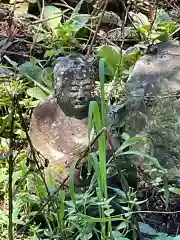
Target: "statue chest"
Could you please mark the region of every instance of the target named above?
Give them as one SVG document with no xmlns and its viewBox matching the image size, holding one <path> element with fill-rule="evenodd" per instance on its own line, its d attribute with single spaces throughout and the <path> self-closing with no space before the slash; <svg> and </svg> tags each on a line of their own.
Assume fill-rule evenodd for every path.
<svg viewBox="0 0 180 240">
<path fill-rule="evenodd" d="M 87 147 L 88 143 L 88 120 L 87 118 L 80 120 L 73 117 L 62 116 L 52 123 L 52 124 L 50 128 L 52 142 L 50 143 L 59 151 L 60 151 L 65 154 L 71 154 L 76 155 Z"/>
<path fill-rule="evenodd" d="M 64 113 L 56 103 L 54 99 L 52 100 L 46 100 L 36 107 L 31 120 L 30 135 L 34 146 L 38 151 L 52 162 L 60 161 L 61 163 L 66 161 L 71 158 L 78 157 L 80 153 L 84 151 L 88 145 L 88 118 L 80 119 L 73 117 L 66 116 Z"/>
</svg>

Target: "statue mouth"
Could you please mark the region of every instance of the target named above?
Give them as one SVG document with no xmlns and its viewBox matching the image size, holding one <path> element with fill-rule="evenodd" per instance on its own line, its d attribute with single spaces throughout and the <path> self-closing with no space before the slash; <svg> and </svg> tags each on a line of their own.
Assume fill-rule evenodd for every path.
<svg viewBox="0 0 180 240">
<path fill-rule="evenodd" d="M 76 109 L 81 108 L 83 108 L 87 106 L 87 104 L 82 102 L 76 102 L 74 106 Z"/>
</svg>

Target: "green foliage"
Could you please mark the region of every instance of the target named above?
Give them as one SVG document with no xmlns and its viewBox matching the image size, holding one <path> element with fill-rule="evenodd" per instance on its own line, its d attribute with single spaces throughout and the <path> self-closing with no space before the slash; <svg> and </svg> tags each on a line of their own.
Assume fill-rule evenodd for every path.
<svg viewBox="0 0 180 240">
<path fill-rule="evenodd" d="M 156 234 L 158 235 L 152 239 L 155 240 L 180 240 L 180 235 L 174 237 L 172 236 L 168 236 L 167 234 L 163 233 L 158 233 L 160 234 Z"/>
<path fill-rule="evenodd" d="M 169 40 L 171 35 L 175 30 L 179 28 L 179 24 L 175 22 L 171 21 L 171 20 L 168 14 L 162 9 L 158 9 L 157 12 L 155 21 L 152 24 L 145 15 L 141 13 L 137 13 L 131 12 L 129 13 L 133 19 L 133 23 L 137 30 L 137 39 L 139 34 L 141 38 L 140 40 L 143 42 L 154 43 L 165 42 Z"/>
<path fill-rule="evenodd" d="M 111 75 L 113 76 L 118 73 L 116 72 L 123 74 L 124 71 L 129 69 L 138 59 L 140 56 L 140 54 L 136 51 L 131 52 L 128 54 L 121 55 L 120 50 L 118 47 L 116 47 L 109 45 L 104 45 L 98 48 L 98 57 L 103 58 L 104 60 L 106 65 L 110 71 Z"/>
<path fill-rule="evenodd" d="M 141 233 L 145 234 L 149 236 L 151 236 L 151 238 L 147 237 L 148 240 L 180 240 L 180 235 L 173 237 L 172 236 L 168 236 L 168 234 L 163 233 L 159 233 L 154 229 L 147 224 L 140 222 L 139 225 Z"/>
<path fill-rule="evenodd" d="M 47 239 L 57 236 L 66 239 L 65 237 L 72 237 L 72 232 L 76 232 L 76 239 L 91 239 L 93 234 L 97 234 L 99 230 L 96 229 L 96 223 L 99 222 L 101 226 L 100 231 L 100 235 L 105 239 L 124 239 L 131 226 L 131 220 L 134 216 L 128 212 L 132 211 L 134 206 L 139 205 L 135 198 L 135 194 L 132 190 L 126 193 L 122 190 L 113 188 L 113 192 L 117 193 L 113 196 L 107 196 L 107 179 L 106 154 L 107 136 L 104 130 L 98 138 L 98 152 L 89 152 L 89 162 L 95 172 L 90 187 L 83 193 L 76 193 L 73 181 L 74 166 L 71 166 L 69 184 L 69 194 L 63 190 L 59 193 L 57 197 L 53 198 L 55 205 L 51 202 L 44 208 L 43 213 L 46 223 L 46 227 L 36 226 L 34 220 L 31 225 L 32 238 Z M 50 178 L 46 182 L 47 186 L 46 188 L 39 172 L 32 174 L 27 163 L 29 152 L 25 149 L 18 154 L 19 163 L 14 164 L 16 168 L 13 175 L 14 203 L 13 222 L 17 228 L 21 227 L 35 215 L 36 215 L 39 208 L 45 201 L 44 199 L 53 197 L 54 192 L 56 188 L 56 183 Z M 100 63 L 101 105 L 101 112 L 96 102 L 91 102 L 89 110 L 89 132 L 94 128 L 97 134 L 105 127 L 106 111 L 106 107 L 104 93 L 104 62 L 101 58 Z M 20 73 L 28 79 L 36 79 L 33 81 L 30 80 L 30 84 L 36 84 L 36 81 L 41 81 L 40 77 L 42 72 L 38 65 L 32 65 L 31 61 L 25 64 L 20 66 Z M 1 171 L 0 191 L 6 194 L 8 186 L 8 175 L 6 170 L 8 162 L 6 161 Z M 118 202 L 120 214 L 122 210 L 127 215 L 123 216 L 113 216 L 115 210 L 111 204 L 115 199 Z M 125 144 L 119 150 L 119 152 L 126 147 L 133 144 L 142 139 L 137 137 L 133 139 L 129 138 Z M 0 220 L 5 228 L 7 221 L 8 211 L 2 211 Z M 113 221 L 120 220 L 121 227 L 117 228 L 113 227 Z M 22 129 L 22 125 L 19 121 L 18 114 L 18 109 L 16 109 L 18 129 Z M 90 216 L 93 210 L 96 217 Z M 105 229 L 106 224 L 109 230 L 107 233 Z M 30 71 L 31 65 L 35 71 Z M 31 88 L 27 87 L 27 93 Z M 17 96 L 21 99 L 21 93 Z M 8 99 L 11 101 L 11 94 Z M 122 206 L 127 203 L 126 207 Z M 5 118 L 8 124 L 8 119 Z M 41 89 L 37 87 L 38 91 Z"/>
<path fill-rule="evenodd" d="M 126 81 L 129 74 L 131 68 L 139 58 L 142 54 L 136 49 L 128 52 L 130 53 L 125 53 L 121 54 L 119 47 L 117 47 L 109 45 L 103 45 L 99 47 L 98 48 L 97 53 L 97 57 L 99 58 L 103 58 L 104 60 L 105 65 L 106 75 L 109 75 L 113 80 L 105 84 L 105 94 L 106 98 L 111 93 L 119 99 L 121 95 L 123 88 L 125 80 Z M 116 86 L 115 88 L 113 87 Z"/>
<path fill-rule="evenodd" d="M 45 98 L 47 96 L 43 90 L 42 90 L 38 87 L 34 87 L 32 88 L 28 88 L 27 91 L 27 95 L 33 98 L 35 98 L 39 100 L 41 100 Z"/>
<path fill-rule="evenodd" d="M 38 66 L 38 61 L 37 63 L 36 59 L 32 59 L 31 61 L 23 63 L 23 64 L 19 66 L 19 73 L 23 76 L 27 77 L 29 80 L 33 81 L 35 85 L 36 85 L 44 91 L 45 91 L 46 94 L 50 94 L 52 91 L 52 83 L 53 85 L 52 76 L 52 69 L 50 68 L 45 68 Z"/>
<path fill-rule="evenodd" d="M 46 6 L 44 9 L 43 15 L 45 20 L 45 23 L 48 28 L 52 30 L 53 34 L 56 35 L 57 33 L 57 29 L 60 23 L 61 19 L 61 14 L 62 16 L 61 10 L 54 6 Z"/>
<path fill-rule="evenodd" d="M 149 224 L 147 224 L 140 222 L 139 224 L 140 232 L 144 234 L 146 234 L 152 236 L 156 236 L 158 234 L 156 230 L 152 228 Z"/>
<path fill-rule="evenodd" d="M 72 12 L 70 17 L 66 20 L 62 22 L 62 16 L 69 10 L 63 11 L 54 6 L 45 6 L 44 11 L 45 26 L 46 28 L 51 31 L 47 31 L 42 25 L 42 28 L 35 31 L 34 37 L 34 41 L 39 42 L 43 42 L 48 45 L 49 48 L 56 49 L 54 52 L 54 55 L 61 53 L 63 53 L 69 51 L 73 51 L 75 47 L 79 45 L 78 40 L 76 36 L 78 32 L 82 29 L 87 26 L 87 24 L 90 19 L 90 15 L 88 14 L 80 14 L 78 13 L 83 2 L 84 1 L 80 1 L 76 7 Z M 52 20 L 47 20 L 50 19 Z"/>
<path fill-rule="evenodd" d="M 89 108 L 89 116 L 88 120 L 89 132 L 89 142 L 90 140 L 90 132 L 94 129 L 97 134 L 102 131 L 97 141 L 98 145 L 97 152 L 91 151 L 88 156 L 88 170 L 94 169 L 94 174 L 89 187 L 85 192 L 77 193 L 73 182 L 75 165 L 71 167 L 70 171 L 69 186 L 69 191 L 62 190 L 55 196 L 56 183 L 52 177 L 46 180 L 46 186 L 39 171 L 31 173 L 29 166 L 26 164 L 29 157 L 29 151 L 25 148 L 17 154 L 19 161 L 15 165 L 15 170 L 13 175 L 14 203 L 13 222 L 15 225 L 15 229 L 22 227 L 38 213 L 38 209 L 44 204 L 47 198 L 52 199 L 49 203 L 37 217 L 43 216 L 46 227 L 36 225 L 34 220 L 30 225 L 30 239 L 36 238 L 41 239 L 50 239 L 58 236 L 62 239 L 91 239 L 93 235 L 100 234 L 101 238 L 108 239 L 128 239 L 126 236 L 130 230 L 135 234 L 137 230 L 134 224 L 135 219 L 133 213 L 134 209 L 138 209 L 142 203 L 137 201 L 135 192 L 129 187 L 127 182 L 122 175 L 122 189 L 116 188 L 112 188 L 107 185 L 107 179 L 113 171 L 109 171 L 114 163 L 116 171 L 112 174 L 117 174 L 117 167 L 113 159 L 120 156 L 133 155 L 144 157 L 150 160 L 151 164 L 163 171 L 164 170 L 160 165 L 156 159 L 143 152 L 131 151 L 126 150 L 129 147 L 135 145 L 145 138 L 141 136 L 130 137 L 125 134 L 123 135 L 125 140 L 107 164 L 106 159 L 107 136 L 105 127 L 107 110 L 105 99 L 104 86 L 104 66 L 105 60 L 101 59 L 99 64 L 100 72 L 101 109 L 96 101 L 91 102 Z M 21 86 L 24 86 L 23 91 L 27 92 L 27 97 L 40 100 L 46 96 L 45 89 L 50 89 L 46 81 L 48 74 L 44 68 L 39 66 L 37 61 L 27 62 L 19 67 L 19 72 L 24 78 Z M 8 184 L 7 161 L 3 161 L 9 156 L 5 155 L 1 164 L 0 192 L 7 195 Z M 16 109 L 15 131 L 21 140 L 25 138 L 24 130 L 18 116 L 18 109 Z M 12 87 L 12 91 L 6 96 L 10 99 L 7 102 L 11 107 L 12 95 L 15 91 L 23 107 L 26 106 L 26 99 L 22 100 L 22 89 L 18 88 L 19 92 Z M 0 221 L 4 228 L 7 228 L 8 215 L 8 211 L 0 211 Z M 9 128 L 9 115 L 1 117 L 2 127 Z M 119 215 L 116 214 L 113 203 L 116 202 L 116 206 L 119 210 Z M 113 225 L 114 221 L 119 221 L 118 227 Z M 113 191 L 113 195 L 108 195 L 109 188 Z M 97 227 L 96 223 L 100 223 L 100 231 Z M 8 147 L 8 143 L 3 145 L 4 147 Z M 74 237 L 72 231 L 76 233 Z"/>
<path fill-rule="evenodd" d="M 117 79 L 121 83 L 126 79 L 131 68 L 141 55 L 137 48 L 127 54 L 116 46 L 104 45 L 98 48 L 97 58 L 100 58 L 99 67 L 101 100 L 100 104 L 94 101 L 90 103 L 89 108 L 88 124 L 89 142 L 91 141 L 91 130 L 97 134 L 101 133 L 97 140 L 97 151 L 90 150 L 87 157 L 88 173 L 95 171 L 89 187 L 77 190 L 74 185 L 75 164 L 71 167 L 69 172 L 68 189 L 61 189 L 56 194 L 57 183 L 51 174 L 47 177 L 42 168 L 45 160 L 38 154 L 38 162 L 43 163 L 39 170 L 36 164 L 31 150 L 28 145 L 26 135 L 17 106 L 15 106 L 15 110 L 13 135 L 18 143 L 13 150 L 14 165 L 13 182 L 13 219 L 15 234 L 21 227 L 26 227 L 29 240 L 42 239 L 91 239 L 95 236 L 100 239 L 124 240 L 137 239 L 138 226 L 141 232 L 151 237 L 150 239 L 157 240 L 163 239 L 168 240 L 172 239 L 177 240 L 179 236 L 171 237 L 163 233 L 159 233 L 147 224 L 137 222 L 137 215 L 134 211 L 139 210 L 144 201 L 138 201 L 135 190 L 129 186 L 128 177 L 124 174 L 124 170 L 128 170 L 129 156 L 143 158 L 148 160 L 148 165 L 151 170 L 151 177 L 156 174 L 160 179 L 153 183 L 158 188 L 160 182 L 164 182 L 163 190 L 167 207 L 169 192 L 180 194 L 178 188 L 168 186 L 168 172 L 155 157 L 150 156 L 147 152 L 134 150 L 133 147 L 144 141 L 145 137 L 137 135 L 131 137 L 124 132 L 121 137 L 123 141 L 111 158 L 107 160 L 106 148 L 108 143 L 108 137 L 109 129 L 106 125 L 106 119 L 107 109 L 105 97 L 105 70 L 106 66 L 114 83 Z M 16 69 L 19 75 L 12 80 L 2 84 L 0 91 L 0 105 L 6 110 L 0 118 L 0 193 L 5 204 L 7 203 L 9 173 L 8 172 L 8 159 L 10 151 L 9 147 L 10 137 L 10 115 L 12 111 L 12 105 L 13 97 L 16 96 L 20 105 L 25 122 L 29 120 L 29 109 L 35 106 L 38 102 L 51 94 L 53 86 L 52 68 L 46 67 L 51 59 L 60 53 L 70 52 L 76 48 L 80 42 L 78 38 L 78 33 L 89 25 L 90 15 L 78 13 L 83 2 L 80 1 L 70 16 L 68 20 L 63 21 L 64 14 L 69 10 L 63 11 L 53 6 L 45 6 L 43 15 L 45 22 L 34 35 L 35 42 L 41 42 L 48 45 L 49 49 L 45 52 L 49 59 L 45 63 L 33 58 L 19 66 L 11 61 L 11 65 Z M 165 10 L 159 9 L 153 25 L 143 13 L 131 14 L 138 33 L 135 37 L 141 36 L 142 45 L 146 47 L 146 44 L 167 41 L 179 25 L 171 21 Z M 7 208 L 0 210 L 0 232 L 4 232 L 3 237 L 7 238 L 7 230 L 9 217 Z M 107 182 L 113 176 L 118 176 L 122 184 L 118 187 L 110 187 Z M 125 158 L 125 169 L 120 168 Z M 101 228 L 96 228 L 98 222 Z M 111 195 L 108 190 L 113 191 Z M 118 225 L 113 224 L 118 221 Z M 126 237 L 131 234 L 131 238 Z"/>
<path fill-rule="evenodd" d="M 20 75 L 27 79 L 30 83 L 26 90 L 27 96 L 28 96 L 33 100 L 31 104 L 34 106 L 37 104 L 37 100 L 41 100 L 45 98 L 51 94 L 53 88 L 53 84 L 52 69 L 47 67 L 48 68 L 43 68 L 43 66 L 39 64 L 38 66 L 38 63 L 36 59 L 31 59 L 30 61 L 26 62 L 19 66 L 19 71 Z"/>
</svg>

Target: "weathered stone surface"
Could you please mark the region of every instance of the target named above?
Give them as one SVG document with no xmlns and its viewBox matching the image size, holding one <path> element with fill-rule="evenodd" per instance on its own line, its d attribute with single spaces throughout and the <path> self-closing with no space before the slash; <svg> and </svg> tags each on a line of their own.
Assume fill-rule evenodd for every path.
<svg viewBox="0 0 180 240">
<path fill-rule="evenodd" d="M 158 96 L 163 87 L 165 89 L 171 93 L 176 93 L 180 88 L 180 68 L 179 64 L 180 60 L 180 45 L 179 41 L 172 41 L 161 44 L 157 45 L 157 50 L 155 54 L 151 54 L 141 57 L 139 61 L 137 61 L 134 68 L 132 73 L 129 77 L 126 83 L 126 93 L 128 97 L 128 106 L 130 110 L 138 109 L 142 103 L 145 97 L 154 96 Z"/>
<path fill-rule="evenodd" d="M 55 64 L 54 71 L 54 89 L 52 96 L 40 102 L 38 106 L 34 109 L 31 120 L 30 131 L 30 135 L 32 143 L 36 149 L 46 158 L 49 160 L 50 164 L 46 171 L 52 174 L 56 179 L 60 181 L 66 177 L 68 172 L 67 165 L 70 165 L 75 162 L 88 145 L 88 109 L 89 101 L 94 99 L 94 94 L 89 94 L 89 91 L 94 89 L 94 81 L 96 78 L 96 70 L 97 70 L 92 61 L 89 61 L 81 55 L 71 55 L 69 56 L 59 58 Z M 109 145 L 108 150 L 110 150 L 113 144 L 113 149 L 118 149 L 120 145 L 120 140 L 114 133 L 115 128 L 121 124 L 121 120 L 116 117 L 116 113 L 121 114 L 122 107 L 119 111 L 119 106 L 108 106 L 106 125 L 110 127 L 110 136 L 111 146 Z M 87 101 L 79 102 L 82 104 L 77 104 L 77 100 L 82 98 L 80 89 L 84 86 L 85 96 L 87 97 Z M 133 171 L 134 180 L 136 179 L 136 175 L 134 173 L 134 169 L 130 173 L 129 164 L 123 162 L 121 165 L 121 170 L 125 166 L 130 176 Z M 76 179 L 76 185 L 84 185 L 85 180 Z M 88 87 L 92 86 L 92 89 Z M 78 176 L 78 172 L 76 172 L 77 176 Z"/>
<path fill-rule="evenodd" d="M 49 160 L 50 166 L 53 165 L 53 170 L 59 172 L 63 178 L 63 173 L 66 174 L 67 172 L 66 166 L 77 159 L 81 152 L 86 148 L 88 143 L 87 130 L 87 119 L 76 119 L 72 117 L 67 117 L 58 105 L 56 99 L 52 98 L 53 99 L 47 99 L 40 103 L 36 108 L 31 119 L 31 123 L 30 134 L 32 142 L 34 146 L 43 156 Z"/>
<path fill-rule="evenodd" d="M 92 65 L 92 61 L 88 61 L 84 56 L 75 54 L 60 58 L 56 61 L 54 69 L 54 87 L 53 96 L 41 101 L 39 105 L 35 108 L 31 118 L 30 131 L 30 137 L 34 146 L 43 156 L 49 160 L 50 164 L 49 169 L 53 170 L 58 176 L 63 178 L 66 176 L 67 172 L 66 166 L 76 160 L 88 145 L 88 108 L 89 102 L 92 97 L 93 84 L 95 79 L 94 69 Z"/>
<path fill-rule="evenodd" d="M 125 87 L 126 98 L 124 101 L 128 115 L 128 119 L 126 125 L 126 129 L 131 135 L 138 134 L 147 134 L 147 135 L 151 141 L 147 141 L 144 145 L 139 146 L 141 151 L 142 150 L 146 149 L 150 154 L 155 156 L 164 167 L 171 168 L 177 167 L 180 163 L 180 159 L 179 155 L 180 151 L 180 124 L 179 120 L 180 114 L 179 96 L 178 96 L 180 89 L 180 43 L 177 41 L 171 41 L 157 45 L 157 49 L 156 53 L 143 56 L 135 64 L 132 74 L 130 75 Z"/>
</svg>

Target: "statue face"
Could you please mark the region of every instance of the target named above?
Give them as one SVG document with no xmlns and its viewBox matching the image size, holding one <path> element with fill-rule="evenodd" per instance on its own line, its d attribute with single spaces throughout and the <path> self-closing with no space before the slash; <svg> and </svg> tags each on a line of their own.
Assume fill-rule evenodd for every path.
<svg viewBox="0 0 180 240">
<path fill-rule="evenodd" d="M 57 99 L 57 103 L 62 107 L 66 108 L 70 111 L 77 111 L 75 112 L 81 111 L 88 107 L 89 103 L 93 98 L 94 92 L 95 71 L 91 63 L 89 62 L 82 56 L 72 55 L 74 56 L 69 56 L 61 58 L 56 65 L 54 69 L 54 89 L 55 95 Z"/>
<path fill-rule="evenodd" d="M 69 84 L 66 84 L 66 87 L 61 90 L 68 101 L 70 105 L 76 109 L 81 109 L 87 107 L 89 102 L 92 98 L 92 94 L 93 90 L 92 82 L 90 79 L 86 78 L 87 79 L 79 79 L 79 81 L 73 81 Z"/>
</svg>

